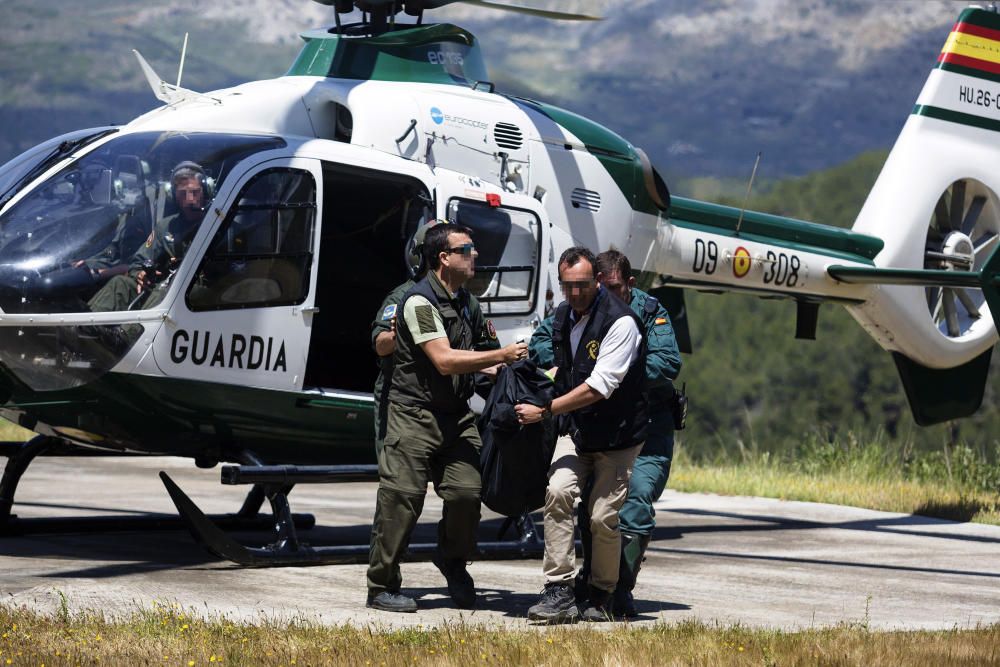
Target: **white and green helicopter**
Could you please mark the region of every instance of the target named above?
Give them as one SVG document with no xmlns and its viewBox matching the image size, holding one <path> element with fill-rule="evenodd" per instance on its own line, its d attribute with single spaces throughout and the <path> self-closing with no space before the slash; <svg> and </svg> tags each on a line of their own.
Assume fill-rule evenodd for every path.
<svg viewBox="0 0 1000 667">
<path fill-rule="evenodd" d="M 0 528 L 23 530 L 10 513 L 20 475 L 37 455 L 100 452 L 187 456 L 205 468 L 224 461 L 223 482 L 254 485 L 237 519 L 253 517 L 267 497 L 274 511 L 279 540 L 268 548 L 244 548 L 222 533 L 164 473 L 160 475 L 194 536 L 219 556 L 252 566 L 356 559 L 365 549 L 307 547 L 298 540 L 286 496 L 296 483 L 347 481 L 371 477 L 374 357 L 369 340 L 370 321 L 385 294 L 407 277 L 407 257 L 416 227 L 438 217 L 472 227 L 480 257 L 472 288 L 505 342 L 529 335 L 551 307 L 557 287 L 556 258 L 571 245 L 625 250 L 644 289 L 665 281 L 664 301 L 680 305 L 679 287 L 794 299 L 798 307 L 797 337 L 814 338 L 820 303 L 841 303 L 896 361 L 915 419 L 924 425 L 971 415 L 981 403 L 1000 312 L 1000 170 L 1000 15 L 977 7 L 962 11 L 852 231 L 672 196 L 645 153 L 605 127 L 561 108 L 495 92 L 475 36 L 451 24 L 422 24 L 423 12 L 462 0 L 317 0 L 333 7 L 335 27 L 302 33 L 305 45 L 285 76 L 201 94 L 167 83 L 136 53 L 161 106 L 123 126 L 84 130 L 49 140 L 0 167 L 0 413 L 39 435 L 27 443 L 5 443 L 8 462 L 0 488 Z M 177 213 L 171 177 L 182 163 L 195 163 L 204 195 L 201 220 L 187 233 L 182 261 L 144 268 L 161 281 L 116 308 L 94 307 L 101 290 L 155 234 L 156 222 Z M 482 545 L 492 555 L 522 554 L 539 549 L 528 522 L 521 521 L 522 541 Z M 341 24 L 341 13 L 363 11 L 361 23 Z M 590 18 L 515 8 L 556 18 Z M 412 25 L 395 20 L 401 12 L 417 18 Z"/>
</svg>

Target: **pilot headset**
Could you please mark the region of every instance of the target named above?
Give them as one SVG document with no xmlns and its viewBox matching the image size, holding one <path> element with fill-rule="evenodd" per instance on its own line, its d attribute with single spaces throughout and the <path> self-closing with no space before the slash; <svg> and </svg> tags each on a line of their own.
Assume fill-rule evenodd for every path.
<svg viewBox="0 0 1000 667">
<path fill-rule="evenodd" d="M 178 178 L 197 178 L 202 187 L 206 201 L 212 199 L 215 194 L 215 183 L 214 179 L 206 175 L 205 170 L 198 163 L 191 161 L 182 161 L 173 168 L 168 182 L 165 187 L 168 193 L 172 195 L 174 184 Z"/>
<path fill-rule="evenodd" d="M 441 219 L 433 219 L 417 228 L 406 247 L 406 256 L 408 268 L 413 278 L 417 278 L 424 273 L 426 266 L 426 262 L 423 253 L 423 248 L 424 240 L 428 231 L 437 224 L 444 224 L 448 222 Z"/>
</svg>

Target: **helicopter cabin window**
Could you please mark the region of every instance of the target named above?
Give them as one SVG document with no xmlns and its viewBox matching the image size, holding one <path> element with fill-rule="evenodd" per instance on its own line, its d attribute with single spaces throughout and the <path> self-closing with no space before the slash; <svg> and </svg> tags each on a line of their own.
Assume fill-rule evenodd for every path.
<svg viewBox="0 0 1000 667">
<path fill-rule="evenodd" d="M 252 155 L 286 146 L 280 137 L 202 132 L 136 132 L 117 135 L 90 150 L 89 146 L 115 128 L 66 135 L 56 144 L 50 142 L 0 169 L 0 202 L 17 194 L 20 200 L 5 207 L 0 215 L 0 307 L 6 313 L 44 313 L 101 312 L 148 309 L 160 305 L 198 232 L 216 192 L 240 162 Z M 47 169 L 80 153 L 47 179 L 38 179 Z M 140 273 L 146 289 L 137 290 Z"/>
<path fill-rule="evenodd" d="M 478 253 L 474 278 L 465 286 L 479 301 L 484 312 L 489 315 L 529 314 L 533 310 L 540 242 L 538 217 L 529 211 L 506 207 L 493 207 L 483 202 L 458 199 L 452 199 L 448 207 L 448 220 L 473 229 L 472 237 Z"/>
<path fill-rule="evenodd" d="M 285 168 L 274 168 L 258 173 L 242 190 L 202 261 L 187 295 L 187 305 L 193 311 L 301 304 L 309 291 L 309 279 L 313 253 L 313 233 L 316 216 L 316 184 L 310 172 Z"/>
</svg>

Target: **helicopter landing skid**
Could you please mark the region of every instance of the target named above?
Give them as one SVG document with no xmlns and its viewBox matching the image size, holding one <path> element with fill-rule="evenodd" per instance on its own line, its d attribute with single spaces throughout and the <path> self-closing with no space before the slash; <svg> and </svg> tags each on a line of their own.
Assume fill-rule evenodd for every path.
<svg viewBox="0 0 1000 667">
<path fill-rule="evenodd" d="M 132 531 L 180 530 L 187 527 L 180 517 L 164 514 L 146 514 L 131 516 L 86 516 L 21 518 L 12 512 L 17 489 L 22 477 L 32 462 L 40 456 L 143 456 L 124 453 L 84 449 L 50 436 L 38 435 L 26 442 L 0 442 L 0 456 L 8 458 L 0 484 L 0 537 L 19 536 L 33 534 L 51 534 Z M 273 517 L 258 512 L 265 495 L 263 485 L 254 484 L 239 512 L 212 516 L 210 520 L 229 530 L 262 530 L 273 526 Z M 308 514 L 289 515 L 294 527 L 304 530 L 315 526 L 315 516 Z"/>
<path fill-rule="evenodd" d="M 369 556 L 369 544 L 325 546 L 312 546 L 298 540 L 294 526 L 287 517 L 291 517 L 286 491 L 290 486 L 270 486 L 267 496 L 272 506 L 277 540 L 271 544 L 263 547 L 248 547 L 239 543 L 224 532 L 208 517 L 195 504 L 166 473 L 161 471 L 160 476 L 170 496 L 196 542 L 217 557 L 247 567 L 265 567 L 365 563 Z M 496 541 L 478 542 L 478 557 L 486 560 L 537 558 L 543 553 L 544 545 L 529 514 L 514 518 L 509 518 L 502 524 Z M 418 543 L 409 545 L 406 561 L 426 561 L 431 559 L 437 547 L 435 543 Z M 518 539 L 502 540 L 509 528 L 514 529 Z"/>
</svg>

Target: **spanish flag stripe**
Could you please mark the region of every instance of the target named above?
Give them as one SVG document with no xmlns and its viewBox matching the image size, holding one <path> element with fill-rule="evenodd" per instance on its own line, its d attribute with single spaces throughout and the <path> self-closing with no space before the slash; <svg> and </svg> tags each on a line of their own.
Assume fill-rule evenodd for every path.
<svg viewBox="0 0 1000 667">
<path fill-rule="evenodd" d="M 957 65 L 995 74 L 1000 74 L 1000 62 L 991 62 L 952 53 L 942 53 L 939 58 L 939 62 Z"/>
<path fill-rule="evenodd" d="M 953 33 L 956 32 L 975 36 L 997 41 L 1000 41 L 1000 30 L 993 29 L 965 22 L 958 22 L 953 29 Z"/>
<path fill-rule="evenodd" d="M 952 32 L 942 50 L 942 56 L 954 54 L 983 61 L 1000 63 L 1000 41 L 993 40 L 957 32 Z"/>
</svg>

